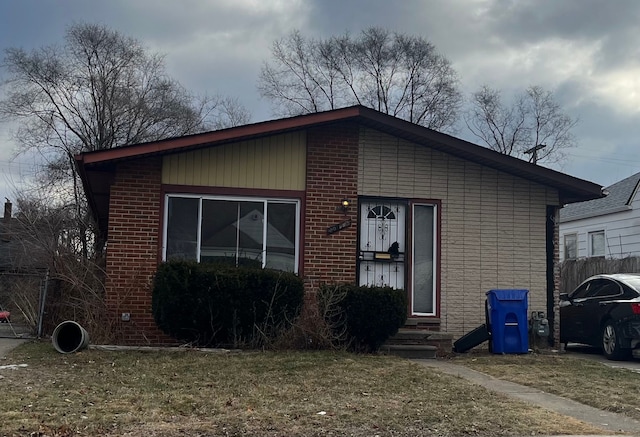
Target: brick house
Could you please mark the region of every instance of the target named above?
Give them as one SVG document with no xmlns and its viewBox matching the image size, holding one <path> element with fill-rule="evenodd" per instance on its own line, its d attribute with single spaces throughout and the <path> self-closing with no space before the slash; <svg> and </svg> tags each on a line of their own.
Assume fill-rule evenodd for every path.
<svg viewBox="0 0 640 437">
<path fill-rule="evenodd" d="M 485 291 L 496 288 L 527 288 L 530 309 L 548 312 L 557 332 L 558 248 L 558 209 L 564 204 L 601 197 L 601 186 L 516 159 L 358 105 L 331 111 L 246 125 L 234 128 L 78 155 L 76 160 L 92 210 L 100 228 L 107 236 L 107 302 L 114 315 L 130 314 L 129 321 L 121 321 L 122 344 L 162 343 L 169 341 L 155 326 L 151 312 L 150 280 L 159 262 L 177 257 L 202 261 L 226 257 L 301 274 L 310 293 L 321 283 L 334 281 L 389 285 L 408 290 L 410 323 L 427 326 L 459 336 L 483 322 Z"/>
</svg>

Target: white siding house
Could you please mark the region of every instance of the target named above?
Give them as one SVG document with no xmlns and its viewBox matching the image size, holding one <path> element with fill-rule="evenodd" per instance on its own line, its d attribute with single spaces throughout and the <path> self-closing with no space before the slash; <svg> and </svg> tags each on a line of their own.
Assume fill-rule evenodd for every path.
<svg viewBox="0 0 640 437">
<path fill-rule="evenodd" d="M 600 256 L 608 258 L 622 258 L 632 256 L 640 256 L 640 196 L 639 192 L 640 172 L 606 188 L 607 196 L 602 198 L 567 205 L 560 210 L 560 260 Z"/>
</svg>

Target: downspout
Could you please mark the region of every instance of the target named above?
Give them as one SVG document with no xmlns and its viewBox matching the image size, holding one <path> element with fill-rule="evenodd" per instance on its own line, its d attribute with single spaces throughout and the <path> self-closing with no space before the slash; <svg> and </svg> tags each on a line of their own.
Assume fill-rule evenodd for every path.
<svg viewBox="0 0 640 437">
<path fill-rule="evenodd" d="M 553 347 L 560 344 L 559 294 L 561 285 L 560 280 L 559 251 L 559 206 L 547 205 L 546 222 L 546 274 L 547 306 L 546 311 L 550 329 L 548 340 L 549 346 Z"/>
</svg>

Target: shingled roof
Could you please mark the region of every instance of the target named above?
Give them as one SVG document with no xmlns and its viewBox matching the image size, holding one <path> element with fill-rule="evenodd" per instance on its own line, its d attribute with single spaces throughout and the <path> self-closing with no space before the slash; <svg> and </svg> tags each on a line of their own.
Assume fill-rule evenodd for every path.
<svg viewBox="0 0 640 437">
<path fill-rule="evenodd" d="M 631 209 L 630 205 L 638 188 L 640 181 L 640 172 L 631 176 L 605 188 L 605 192 L 608 192 L 608 196 L 587 201 L 569 204 L 560 210 L 560 223 L 604 215 Z"/>
</svg>

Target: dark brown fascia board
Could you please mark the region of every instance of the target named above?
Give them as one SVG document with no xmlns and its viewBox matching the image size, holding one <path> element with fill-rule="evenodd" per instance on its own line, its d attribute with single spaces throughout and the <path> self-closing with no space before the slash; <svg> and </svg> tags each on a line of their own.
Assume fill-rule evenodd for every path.
<svg viewBox="0 0 640 437">
<path fill-rule="evenodd" d="M 83 154 L 74 155 L 76 168 L 80 177 L 81 182 L 89 204 L 89 210 L 93 216 L 93 217 L 98 223 L 99 228 L 100 226 L 99 219 L 94 197 L 90 186 L 86 171 L 86 168 L 83 164 Z"/>
<path fill-rule="evenodd" d="M 199 147 L 233 141 L 237 141 L 254 137 L 276 134 L 280 132 L 293 130 L 358 117 L 363 107 L 354 106 L 335 110 L 303 115 L 295 117 L 261 122 L 227 129 L 144 143 L 85 153 L 77 155 L 76 160 L 84 165 L 98 164 L 107 161 L 120 160 L 130 158 L 136 158 L 147 155 L 161 154 L 169 152 L 176 152 L 193 147 Z"/>
<path fill-rule="evenodd" d="M 107 225 L 107 219 L 99 214 L 98 204 L 96 201 L 96 197 L 102 195 L 109 195 L 105 193 L 95 193 L 91 185 L 91 178 L 87 171 L 86 167 L 83 164 L 82 155 L 75 155 L 75 161 L 76 167 L 82 183 L 83 189 L 86 194 L 87 200 L 89 204 L 89 210 L 96 221 L 100 230 L 106 235 Z M 105 169 L 101 169 L 97 171 L 94 169 L 89 169 L 93 178 L 97 175 L 109 181 L 113 178 L 113 172 Z"/>
</svg>

